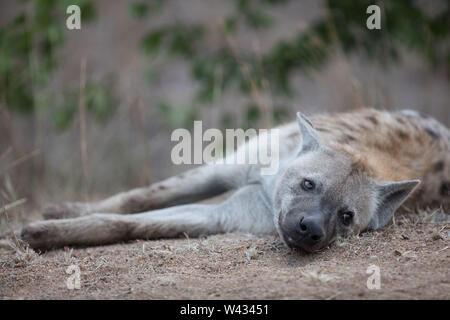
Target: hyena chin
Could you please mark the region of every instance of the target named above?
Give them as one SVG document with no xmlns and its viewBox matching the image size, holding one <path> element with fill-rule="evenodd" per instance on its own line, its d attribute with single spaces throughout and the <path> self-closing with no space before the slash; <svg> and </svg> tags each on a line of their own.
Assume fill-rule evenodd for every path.
<svg viewBox="0 0 450 320">
<path fill-rule="evenodd" d="M 369 230 L 376 230 L 386 225 L 399 208 L 437 207 L 450 210 L 450 129 L 430 117 L 424 117 L 413 111 L 392 112 L 363 109 L 358 111 L 340 114 L 315 116 L 308 119 L 301 114 L 297 114 L 297 122 L 279 127 L 279 169 L 275 175 L 260 175 L 260 165 L 205 165 L 147 187 L 124 192 L 101 201 L 89 203 L 66 203 L 47 208 L 43 215 L 48 220 L 32 223 L 24 227 L 20 236 L 34 248 L 47 249 L 65 246 L 80 246 L 99 245 L 139 239 L 152 239 L 185 236 L 194 237 L 202 235 L 231 232 L 243 232 L 259 234 L 278 234 L 286 245 L 311 252 L 325 247 L 337 237 Z M 222 203 L 198 204 L 194 202 L 212 197 L 232 189 L 237 190 Z M 260 139 L 253 139 L 237 149 L 236 153 L 258 151 Z"/>
</svg>

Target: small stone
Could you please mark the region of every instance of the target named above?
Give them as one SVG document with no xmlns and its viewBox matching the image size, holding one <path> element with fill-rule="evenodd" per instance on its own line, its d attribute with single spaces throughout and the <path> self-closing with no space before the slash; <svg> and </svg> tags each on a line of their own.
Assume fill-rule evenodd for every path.
<svg viewBox="0 0 450 320">
<path fill-rule="evenodd" d="M 438 240 L 442 239 L 442 237 L 440 233 L 438 232 L 434 232 L 431 237 L 433 241 L 434 239 L 435 241 Z"/>
<path fill-rule="evenodd" d="M 255 248 L 251 248 L 247 250 L 246 251 L 246 258 L 249 262 L 252 258 L 253 260 L 257 255 L 258 253 L 256 249 Z"/>
</svg>

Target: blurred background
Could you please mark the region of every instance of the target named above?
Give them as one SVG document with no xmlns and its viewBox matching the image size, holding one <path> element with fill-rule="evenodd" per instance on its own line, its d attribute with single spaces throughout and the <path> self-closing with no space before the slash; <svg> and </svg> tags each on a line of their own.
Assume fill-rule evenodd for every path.
<svg viewBox="0 0 450 320">
<path fill-rule="evenodd" d="M 14 221 L 50 202 L 93 200 L 127 189 L 146 185 L 187 169 L 173 164 L 170 159 L 172 129 L 180 127 L 191 128 L 194 120 L 203 120 L 203 128 L 266 128 L 292 119 L 298 109 L 308 114 L 320 112 L 350 110 L 364 106 L 390 110 L 409 108 L 431 115 L 450 126 L 450 5 L 448 0 L 417 1 L 399 0 L 381 1 L 295 0 L 120 0 L 116 1 L 104 0 L 2 0 L 0 4 L 0 194 L 1 222 Z M 81 30 L 68 30 L 66 9 L 71 3 L 81 7 Z M 368 30 L 366 9 L 372 3 L 381 7 L 381 30 Z M 6 204 L 10 216 L 4 215 Z"/>
</svg>

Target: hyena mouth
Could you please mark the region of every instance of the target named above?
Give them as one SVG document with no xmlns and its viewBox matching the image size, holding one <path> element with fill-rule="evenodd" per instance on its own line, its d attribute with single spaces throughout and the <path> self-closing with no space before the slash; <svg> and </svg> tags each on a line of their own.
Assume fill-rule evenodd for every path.
<svg viewBox="0 0 450 320">
<path fill-rule="evenodd" d="M 308 253 L 314 253 L 319 251 L 326 247 L 322 245 L 318 246 L 312 246 L 302 245 L 300 241 L 296 241 L 292 238 L 288 236 L 283 236 L 283 239 L 286 244 L 290 249 L 297 250 Z"/>
<path fill-rule="evenodd" d="M 298 247 L 295 241 L 289 236 L 287 236 L 287 231 L 284 229 L 283 224 L 283 211 L 280 211 L 279 215 L 278 216 L 278 220 L 279 234 L 282 241 L 287 246 L 292 249 L 297 248 L 299 248 Z"/>
</svg>

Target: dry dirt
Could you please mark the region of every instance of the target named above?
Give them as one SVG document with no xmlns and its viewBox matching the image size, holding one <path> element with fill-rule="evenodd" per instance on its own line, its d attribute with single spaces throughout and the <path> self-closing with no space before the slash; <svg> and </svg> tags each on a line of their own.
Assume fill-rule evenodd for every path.
<svg viewBox="0 0 450 320">
<path fill-rule="evenodd" d="M 286 249 L 275 236 L 260 237 L 242 234 L 217 235 L 199 239 L 180 239 L 149 241 L 139 241 L 109 246 L 55 250 L 38 255 L 31 250 L 0 248 L 0 298 L 5 299 L 422 299 L 450 299 L 450 271 L 449 224 L 415 223 L 404 218 L 381 231 L 367 233 L 334 243 L 331 247 L 313 255 Z M 70 276 L 65 270 L 72 264 L 79 266 L 81 273 L 81 289 L 69 290 L 65 282 Z M 369 276 L 366 272 L 370 264 L 379 266 L 381 274 L 381 289 L 368 290 L 366 282 Z"/>
</svg>

